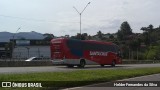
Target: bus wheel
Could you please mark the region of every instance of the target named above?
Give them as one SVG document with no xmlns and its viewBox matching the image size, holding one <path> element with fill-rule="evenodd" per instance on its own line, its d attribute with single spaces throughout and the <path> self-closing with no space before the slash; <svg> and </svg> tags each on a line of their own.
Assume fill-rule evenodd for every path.
<svg viewBox="0 0 160 90">
<path fill-rule="evenodd" d="M 73 65 L 67 65 L 68 68 L 73 68 L 75 66 Z"/>
<path fill-rule="evenodd" d="M 84 68 L 85 64 L 86 64 L 85 60 L 81 59 L 83 60 L 80 60 L 80 65 L 77 66 L 83 68 Z"/>
<path fill-rule="evenodd" d="M 101 67 L 104 67 L 103 63 L 102 65 L 101 63 Z"/>
<path fill-rule="evenodd" d="M 113 60 L 111 66 L 114 67 L 115 67 L 115 63 L 116 65 L 115 60 Z"/>
</svg>

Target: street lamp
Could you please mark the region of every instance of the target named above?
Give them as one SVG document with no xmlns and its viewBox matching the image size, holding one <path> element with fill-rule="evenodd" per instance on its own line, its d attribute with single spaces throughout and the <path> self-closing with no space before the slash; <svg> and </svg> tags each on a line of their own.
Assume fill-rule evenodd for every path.
<svg viewBox="0 0 160 90">
<path fill-rule="evenodd" d="M 16 34 L 21 28 L 20 26 L 16 31 L 13 36 L 13 41 Z"/>
<path fill-rule="evenodd" d="M 20 26 L 13 35 L 12 46 L 12 50 L 10 52 L 12 55 L 11 57 L 13 58 L 13 54 L 14 46 L 15 42 L 14 44 L 14 38 L 16 34 L 21 28 Z"/>
<path fill-rule="evenodd" d="M 80 13 L 75 7 L 73 7 L 77 12 L 80 16 L 80 40 L 81 38 L 81 16 L 82 14 L 90 3 L 90 1 Z"/>
</svg>

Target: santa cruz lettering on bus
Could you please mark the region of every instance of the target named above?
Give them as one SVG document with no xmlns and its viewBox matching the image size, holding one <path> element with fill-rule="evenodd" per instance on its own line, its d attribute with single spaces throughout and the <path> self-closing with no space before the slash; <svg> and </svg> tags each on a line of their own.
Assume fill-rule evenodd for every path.
<svg viewBox="0 0 160 90">
<path fill-rule="evenodd" d="M 107 56 L 107 52 L 103 52 L 95 51 L 90 51 L 90 55 L 93 56 Z"/>
</svg>

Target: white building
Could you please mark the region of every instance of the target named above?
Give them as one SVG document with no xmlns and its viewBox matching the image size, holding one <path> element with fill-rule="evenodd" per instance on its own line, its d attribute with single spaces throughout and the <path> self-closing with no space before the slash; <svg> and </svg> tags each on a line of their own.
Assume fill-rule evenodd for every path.
<svg viewBox="0 0 160 90">
<path fill-rule="evenodd" d="M 26 59 L 32 57 L 36 57 L 40 58 L 49 59 L 50 57 L 50 45 L 49 47 L 50 42 L 49 41 L 41 40 L 14 40 L 14 41 L 16 44 L 13 50 L 12 57 L 12 58 L 17 59 Z"/>
</svg>

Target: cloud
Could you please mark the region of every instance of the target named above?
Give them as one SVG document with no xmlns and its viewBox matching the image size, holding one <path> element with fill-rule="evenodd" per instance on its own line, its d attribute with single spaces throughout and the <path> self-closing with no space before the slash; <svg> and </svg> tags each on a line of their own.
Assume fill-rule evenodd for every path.
<svg viewBox="0 0 160 90">
<path fill-rule="evenodd" d="M 11 0 L 13 1 L 5 0 L 0 0 L 0 10 L 1 14 L 11 16 L 26 18 L 31 18 L 41 20 L 45 20 L 41 22 L 38 21 L 26 20 L 11 18 L 1 17 L 0 15 L 0 31 L 4 31 L 15 32 L 17 28 L 21 26 L 23 29 L 20 31 L 37 31 L 42 33 L 46 33 L 47 32 L 52 33 L 57 36 L 61 36 L 66 34 L 75 35 L 79 32 L 79 18 L 80 18 L 76 11 L 73 8 L 74 5 L 79 11 L 83 10 L 86 5 L 89 1 L 91 1 L 91 3 L 82 14 L 82 32 L 86 32 L 92 35 L 96 34 L 99 30 L 102 30 L 102 32 L 107 33 L 115 33 L 119 29 L 122 22 L 124 21 L 128 21 L 130 25 L 134 32 L 141 32 L 140 28 L 144 26 L 149 26 L 147 25 L 152 24 L 156 27 L 159 26 L 160 15 L 159 8 L 160 0 L 92 0 L 38 0 Z"/>
<path fill-rule="evenodd" d="M 99 22 L 102 22 L 101 26 L 100 24 L 94 25 L 90 25 L 90 26 L 83 29 L 83 32 L 87 33 L 91 35 L 92 35 L 96 34 L 99 30 L 103 32 L 104 33 L 116 33 L 118 30 L 122 22 L 123 21 L 117 19 L 113 20 L 103 20 Z"/>
</svg>

